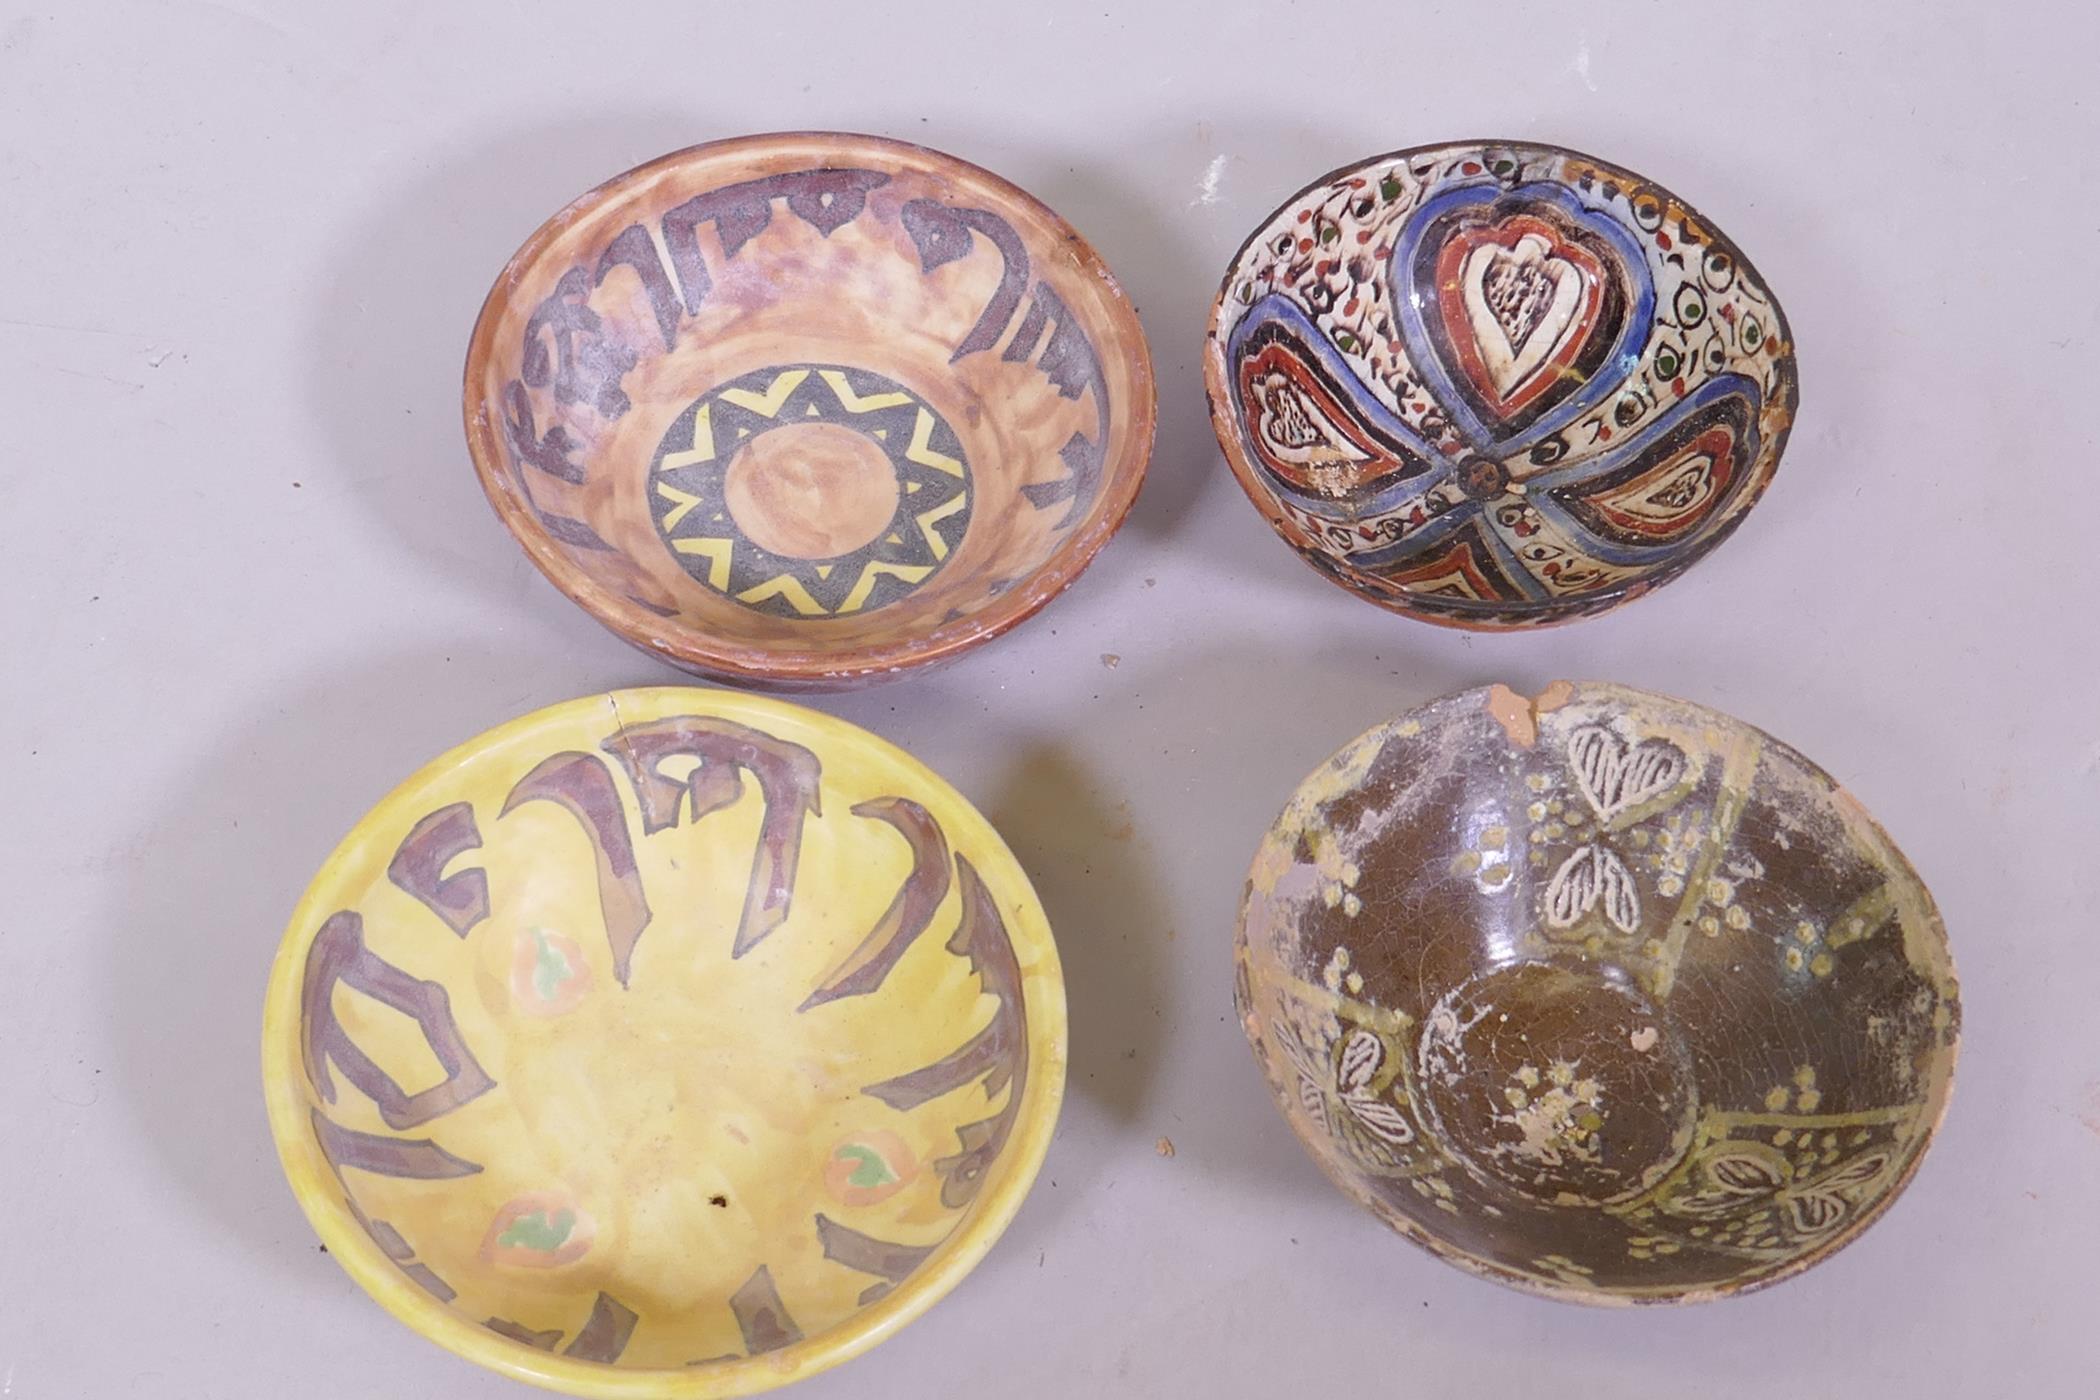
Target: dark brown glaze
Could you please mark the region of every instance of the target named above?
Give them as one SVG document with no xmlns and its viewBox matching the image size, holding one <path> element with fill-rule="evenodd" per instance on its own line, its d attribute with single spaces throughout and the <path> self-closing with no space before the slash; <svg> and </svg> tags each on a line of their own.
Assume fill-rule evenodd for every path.
<svg viewBox="0 0 2100 1400">
<path fill-rule="evenodd" d="M 802 133 L 744 138 L 681 150 L 605 183 L 542 226 L 511 261 L 485 304 L 469 350 L 463 407 L 475 466 L 497 512 L 548 577 L 613 631 L 667 661 L 713 677 L 801 690 L 851 685 L 954 656 L 1018 624 L 1073 581 L 1130 510 L 1150 453 L 1156 409 L 1149 356 L 1135 312 L 1093 250 L 1052 211 L 991 173 L 927 149 L 874 137 Z"/>
<path fill-rule="evenodd" d="M 1293 1128 L 1336 1183 L 1398 1230 L 1449 1260 L 1501 1281 L 1587 1302 L 1697 1300 L 1772 1282 L 1805 1268 L 1857 1235 L 1893 1198 L 1915 1169 L 1947 1102 L 1961 1015 L 1945 934 L 1928 892 L 1885 834 L 1821 769 L 1758 730 L 1694 704 L 1604 683 L 1556 684 L 1532 702 L 1498 686 L 1441 699 L 1362 736 L 1301 786 L 1258 854 L 1242 912 L 1235 996 L 1248 1034 Z"/>
</svg>

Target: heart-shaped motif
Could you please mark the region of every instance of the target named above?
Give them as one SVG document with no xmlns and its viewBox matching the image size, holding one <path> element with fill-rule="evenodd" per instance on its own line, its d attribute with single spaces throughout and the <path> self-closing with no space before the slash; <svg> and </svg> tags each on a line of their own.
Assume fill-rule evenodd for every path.
<svg viewBox="0 0 2100 1400">
<path fill-rule="evenodd" d="M 1255 325 L 1232 348 L 1237 404 L 1256 463 L 1302 506 L 1322 515 L 1351 514 L 1397 482 L 1429 471 L 1428 444 L 1404 441 L 1393 429 L 1406 434 L 1405 424 L 1373 425 L 1381 410 L 1372 394 L 1342 366 L 1324 364 L 1312 341 L 1276 307 L 1265 304 L 1249 315 Z"/>
<path fill-rule="evenodd" d="M 1682 546 L 1727 514 L 1746 484 L 1761 449 L 1758 422 L 1763 397 L 1758 385 L 1743 375 L 1729 374 L 1711 378 L 1617 445 L 1569 467 L 1557 467 L 1533 479 L 1531 488 L 1548 502 L 1547 511 L 1564 510 L 1572 527 L 1595 535 L 1614 550 L 1658 552 Z"/>
<path fill-rule="evenodd" d="M 1272 372 L 1254 379 L 1249 387 L 1257 438 L 1265 454 L 1289 466 L 1305 469 L 1332 467 L 1348 468 L 1369 460 L 1371 455 L 1349 442 L 1330 416 L 1284 373 Z"/>
<path fill-rule="evenodd" d="M 1338 1092 L 1345 1095 L 1367 1092 L 1385 1058 L 1384 1046 L 1377 1035 L 1360 1027 L 1354 1027 L 1343 1040 L 1337 1064 L 1336 1081 Z"/>
<path fill-rule="evenodd" d="M 1554 255 L 1548 239 L 1526 232 L 1509 249 L 1493 241 L 1473 248 L 1461 267 L 1459 289 L 1463 310 L 1475 347 L 1494 392 L 1505 398 L 1537 372 L 1538 367 L 1578 329 L 1577 316 L 1595 297 L 1582 270 L 1566 258 Z"/>
<path fill-rule="evenodd" d="M 1578 850 L 1561 864 L 1549 881 L 1545 897 L 1546 923 L 1557 928 L 1570 928 L 1601 902 L 1608 920 L 1624 934 L 1633 935 L 1640 923 L 1640 902 L 1634 878 L 1621 859 L 1606 846 L 1591 844 Z"/>
<path fill-rule="evenodd" d="M 1572 732 L 1568 742 L 1568 758 L 1578 786 L 1602 823 L 1608 821 L 1670 790 L 1682 780 L 1690 766 L 1684 751 L 1666 740 L 1651 737 L 1629 746 L 1610 729 L 1600 725 L 1585 725 Z"/>
<path fill-rule="evenodd" d="M 1555 224 L 1530 213 L 1516 213 L 1495 222 L 1458 227 L 1437 254 L 1436 283 L 1443 328 L 1460 370 L 1488 410 L 1505 420 L 1566 384 L 1564 378 L 1595 357 L 1583 354 L 1603 327 L 1608 272 L 1596 253 L 1575 242 Z"/>
<path fill-rule="evenodd" d="M 1589 412 L 1624 381 L 1653 329 L 1655 289 L 1639 233 L 1563 183 L 1539 181 L 1511 187 L 1485 182 L 1462 183 L 1427 199 L 1404 226 L 1393 255 L 1398 333 L 1424 387 L 1476 450 L 1502 458 L 1518 453 Z"/>
</svg>

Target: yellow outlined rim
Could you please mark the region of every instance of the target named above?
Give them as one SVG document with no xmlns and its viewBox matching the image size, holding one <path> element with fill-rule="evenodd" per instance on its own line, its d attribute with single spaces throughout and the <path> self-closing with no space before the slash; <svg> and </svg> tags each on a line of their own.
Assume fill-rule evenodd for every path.
<svg viewBox="0 0 2100 1400">
<path fill-rule="evenodd" d="M 1041 1169 L 1062 1103 L 1067 1057 L 1067 1017 L 1061 970 L 1047 918 L 1025 872 L 994 828 L 959 791 L 906 751 L 850 723 L 808 708 L 765 697 L 694 687 L 665 686 L 599 693 L 530 712 L 470 739 L 418 769 L 361 818 L 324 862 L 293 913 L 271 967 L 263 1015 L 262 1072 L 271 1132 L 292 1191 L 329 1253 L 365 1291 L 404 1324 L 459 1356 L 517 1380 L 597 1400 L 714 1400 L 757 1393 L 817 1374 L 868 1350 L 925 1312 L 973 1269 L 1010 1223 Z M 821 737 L 871 751 L 926 787 L 948 794 L 976 826 L 972 842 L 1027 898 L 1008 912 L 1012 933 L 1028 961 L 1023 983 L 1031 1068 L 1013 1133 L 977 1203 L 926 1263 L 885 1297 L 839 1324 L 777 1351 L 694 1369 L 619 1367 L 544 1352 L 490 1332 L 439 1302 L 400 1271 L 357 1224 L 333 1175 L 313 1165 L 305 1146 L 312 1138 L 299 1047 L 300 988 L 304 957 L 318 923 L 334 906 L 358 850 L 380 833 L 404 829 L 430 785 L 491 750 L 601 706 L 616 715 L 622 698 L 635 702 L 686 695 L 708 712 Z"/>
</svg>

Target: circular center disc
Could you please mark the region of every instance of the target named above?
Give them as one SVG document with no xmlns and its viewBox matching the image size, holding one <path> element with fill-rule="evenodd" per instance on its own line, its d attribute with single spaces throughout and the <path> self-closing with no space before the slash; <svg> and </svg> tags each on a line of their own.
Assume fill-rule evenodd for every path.
<svg viewBox="0 0 2100 1400">
<path fill-rule="evenodd" d="M 1419 1049 L 1419 1081 L 1429 1105 L 1443 1126 L 1447 1143 L 1479 1173 L 1534 1198 L 1559 1204 L 1600 1204 L 1637 1194 L 1661 1179 L 1689 1148 L 1695 1121 L 1696 1097 L 1686 1048 L 1643 993 L 1624 978 L 1534 961 L 1509 965 L 1470 979 L 1441 1000 L 1428 1018 Z"/>
<path fill-rule="evenodd" d="M 743 534 L 762 548 L 789 558 L 828 559 L 850 554 L 872 543 L 889 527 L 897 511 L 900 491 L 896 471 L 887 455 L 871 439 L 847 427 L 826 423 L 784 425 L 755 437 L 734 456 L 727 470 L 724 491 L 730 514 Z"/>
</svg>

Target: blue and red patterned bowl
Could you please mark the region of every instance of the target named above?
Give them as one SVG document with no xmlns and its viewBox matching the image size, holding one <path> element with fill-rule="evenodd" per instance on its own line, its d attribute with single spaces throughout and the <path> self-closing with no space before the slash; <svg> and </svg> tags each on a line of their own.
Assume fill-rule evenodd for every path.
<svg viewBox="0 0 2100 1400">
<path fill-rule="evenodd" d="M 1290 199 L 1246 241 L 1224 278 L 1206 340 L 1205 371 L 1215 431 L 1237 478 L 1274 527 L 1310 564 L 1362 597 L 1426 621 L 1486 631 L 1550 625 L 1606 611 L 1677 576 L 1734 530 L 1771 480 L 1798 402 L 1792 336 L 1778 302 L 1728 238 L 1672 194 L 1635 174 L 1560 148 L 1520 143 L 1474 142 L 1393 152 L 1325 176 Z"/>
</svg>

